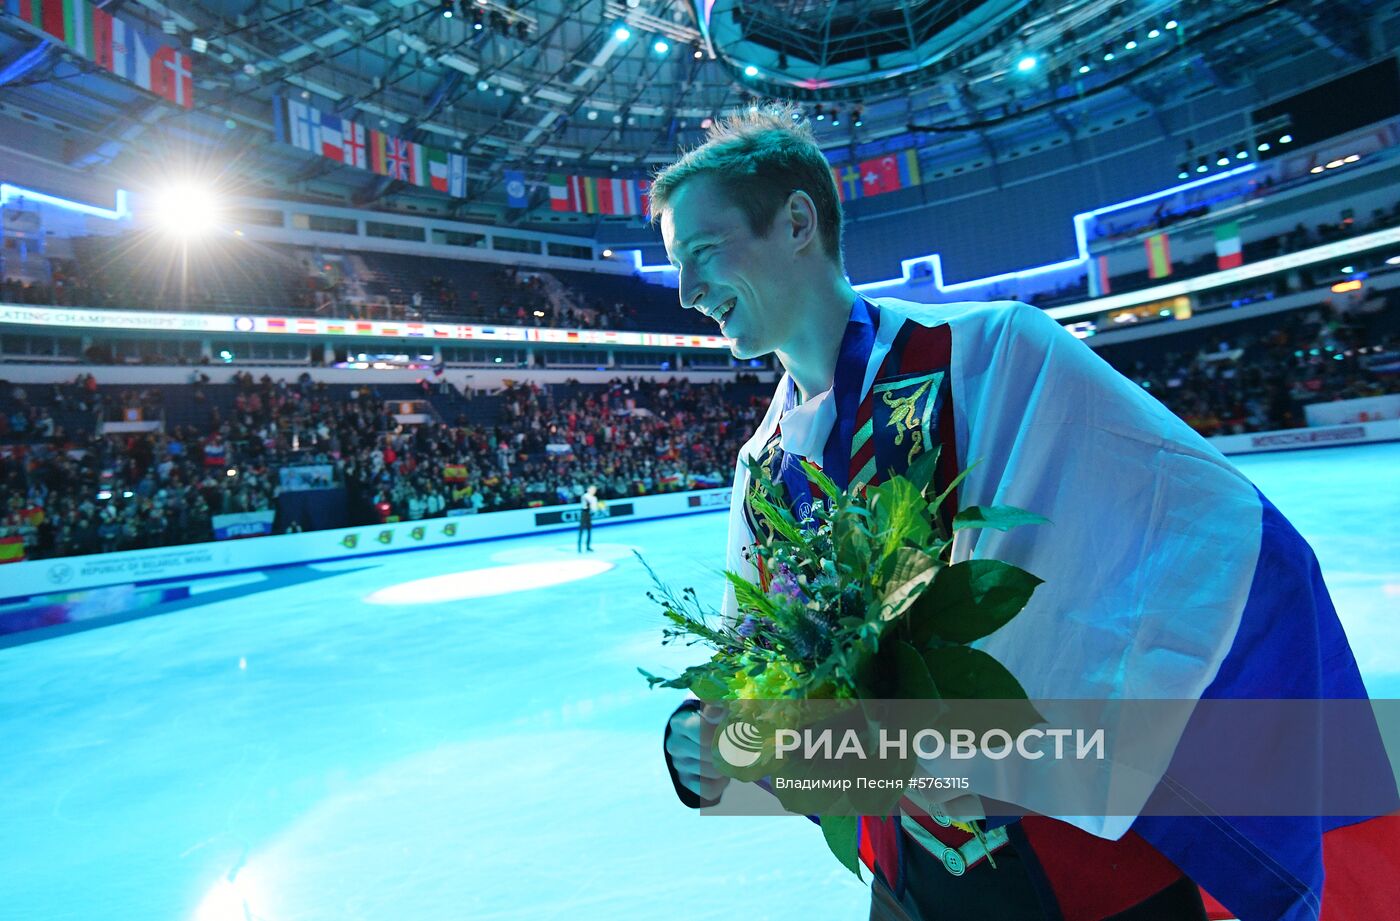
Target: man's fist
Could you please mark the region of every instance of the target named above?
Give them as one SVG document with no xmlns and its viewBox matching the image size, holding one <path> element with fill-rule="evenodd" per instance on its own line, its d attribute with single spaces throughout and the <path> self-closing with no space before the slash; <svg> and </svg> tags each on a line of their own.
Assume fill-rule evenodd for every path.
<svg viewBox="0 0 1400 921">
<path fill-rule="evenodd" d="M 702 709 L 684 709 L 672 714 L 665 744 L 667 754 L 681 784 L 692 794 L 698 797 L 707 805 L 718 801 L 730 779 L 717 771 L 712 760 L 712 746 L 716 727 L 723 717 L 723 709 L 715 706 L 707 706 Z"/>
</svg>

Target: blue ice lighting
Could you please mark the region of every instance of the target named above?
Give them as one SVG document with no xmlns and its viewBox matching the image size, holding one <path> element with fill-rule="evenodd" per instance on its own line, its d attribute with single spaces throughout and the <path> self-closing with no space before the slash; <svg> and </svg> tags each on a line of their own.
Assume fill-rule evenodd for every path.
<svg viewBox="0 0 1400 921">
<path fill-rule="evenodd" d="M 1028 278 L 1085 265 L 1089 259 L 1087 228 L 1093 220 L 1103 215 L 1188 191 L 1213 183 L 1241 175 L 1255 169 L 1257 164 L 1249 163 L 1228 171 L 1178 184 L 1156 192 L 1075 215 L 1073 219 L 1077 253 L 1075 257 L 1053 263 L 962 282 L 945 283 L 940 254 L 934 253 L 902 260 L 900 277 L 853 285 L 857 291 L 868 291 L 910 284 L 917 266 L 925 265 L 935 288 L 941 292 L 955 292 L 989 286 L 1003 282 Z M 644 273 L 675 273 L 675 268 L 669 264 L 643 265 L 641 250 L 624 251 L 630 254 L 635 270 Z"/>
<path fill-rule="evenodd" d="M 115 194 L 115 209 L 109 209 L 65 199 L 6 183 L 0 183 L 0 206 L 6 205 L 13 201 L 22 201 L 43 204 L 78 213 L 116 221 L 128 219 L 132 216 L 128 200 L 128 193 L 124 190 L 118 189 Z"/>
</svg>

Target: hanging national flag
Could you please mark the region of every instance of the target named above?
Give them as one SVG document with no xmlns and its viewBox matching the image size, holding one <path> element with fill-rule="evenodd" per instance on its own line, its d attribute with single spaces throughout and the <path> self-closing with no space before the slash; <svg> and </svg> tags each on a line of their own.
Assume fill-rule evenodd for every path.
<svg viewBox="0 0 1400 921">
<path fill-rule="evenodd" d="M 193 108 L 193 90 L 191 58 L 188 54 L 170 45 L 158 44 L 154 48 L 150 64 L 149 88 L 157 95 L 186 108 Z"/>
<path fill-rule="evenodd" d="M 505 170 L 503 175 L 508 205 L 514 208 L 523 208 L 528 206 L 527 191 L 523 172 L 515 170 Z"/>
<path fill-rule="evenodd" d="M 1104 296 L 1111 292 L 1111 287 L 1107 256 L 1100 256 L 1090 260 L 1088 266 L 1087 279 L 1090 298 L 1096 298 Z"/>
<path fill-rule="evenodd" d="M 1145 241 L 1145 247 L 1147 255 L 1149 278 L 1154 280 L 1164 278 L 1170 275 L 1172 271 L 1167 233 L 1159 233 L 1147 237 Z"/>
<path fill-rule="evenodd" d="M 153 43 L 148 40 L 143 29 L 120 17 L 113 17 L 112 27 L 112 48 L 113 72 L 131 82 L 149 89 L 151 72 L 149 47 Z"/>
<path fill-rule="evenodd" d="M 320 155 L 338 162 L 344 162 L 345 152 L 342 121 L 338 116 L 322 113 L 321 118 L 320 147 Z"/>
<path fill-rule="evenodd" d="M 1232 222 L 1218 226 L 1214 230 L 1214 243 L 1218 269 L 1223 270 L 1240 266 L 1243 261 L 1242 250 L 1238 222 Z"/>
<path fill-rule="evenodd" d="M 93 43 L 93 60 L 102 68 L 110 72 L 114 72 L 112 60 L 112 39 L 113 17 L 101 9 L 93 8 L 92 13 Z"/>
<path fill-rule="evenodd" d="M 427 148 L 420 144 L 408 142 L 409 169 L 408 180 L 415 185 L 425 187 L 430 186 L 430 177 L 426 157 Z"/>
<path fill-rule="evenodd" d="M 65 40 L 68 45 L 87 59 L 96 59 L 96 48 L 94 32 L 94 9 L 91 4 L 85 0 L 66 0 L 63 4 L 64 21 L 67 35 Z"/>
<path fill-rule="evenodd" d="M 428 164 L 431 187 L 436 191 L 448 192 L 448 156 L 446 152 L 430 148 L 428 152 Z"/>
<path fill-rule="evenodd" d="M 551 210 L 558 212 L 569 212 L 578 210 L 576 201 L 573 195 L 573 186 L 569 177 L 559 174 L 549 174 L 548 179 L 550 194 Z"/>
<path fill-rule="evenodd" d="M 381 176 L 388 175 L 388 170 L 386 153 L 388 137 L 376 129 L 369 129 L 369 149 L 370 167 L 373 172 Z"/>
<path fill-rule="evenodd" d="M 841 196 L 841 202 L 849 202 L 861 196 L 861 171 L 849 163 L 840 168 L 836 175 L 836 188 L 840 190 Z"/>
<path fill-rule="evenodd" d="M 319 154 L 321 150 L 321 113 L 316 109 L 294 100 L 287 100 L 291 144 L 303 150 Z"/>
<path fill-rule="evenodd" d="M 596 204 L 596 213 L 607 214 L 616 214 L 614 204 L 615 195 L 620 194 L 620 181 L 615 179 L 597 179 L 596 184 L 597 193 Z"/>
<path fill-rule="evenodd" d="M 467 197 L 467 157 L 462 154 L 448 154 L 448 192 L 451 196 L 461 198 Z"/>
<path fill-rule="evenodd" d="M 910 149 L 863 161 L 860 166 L 862 197 L 894 191 L 920 183 L 920 178 L 916 150 Z"/>
<path fill-rule="evenodd" d="M 342 140 L 343 162 L 361 169 L 368 168 L 367 148 L 365 130 L 364 126 L 356 122 L 344 121 L 342 125 Z"/>
<path fill-rule="evenodd" d="M 4 0 L 5 12 L 41 30 L 81 56 L 140 87 L 187 108 L 193 106 L 192 59 L 189 54 L 163 41 L 139 23 L 116 16 L 97 8 L 88 0 Z"/>
<path fill-rule="evenodd" d="M 41 0 L 6 0 L 5 9 L 7 13 L 35 27 L 43 28 L 43 5 Z"/>
<path fill-rule="evenodd" d="M 385 175 L 395 179 L 407 181 L 410 177 L 411 163 L 411 143 L 402 139 L 386 136 L 385 143 L 386 170 Z"/>
<path fill-rule="evenodd" d="M 42 22 L 41 26 L 45 32 L 61 41 L 67 41 L 67 26 L 65 14 L 66 3 L 61 0 L 42 0 Z"/>
<path fill-rule="evenodd" d="M 571 176 L 570 181 L 574 188 L 574 194 L 579 204 L 578 210 L 588 214 L 597 213 L 598 207 L 598 196 L 597 181 L 594 177 Z"/>
</svg>

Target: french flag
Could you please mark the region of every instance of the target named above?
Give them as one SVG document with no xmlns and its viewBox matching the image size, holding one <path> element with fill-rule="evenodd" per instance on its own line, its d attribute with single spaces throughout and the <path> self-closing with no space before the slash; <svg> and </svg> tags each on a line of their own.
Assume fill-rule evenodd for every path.
<svg viewBox="0 0 1400 921">
<path fill-rule="evenodd" d="M 321 117 L 320 138 L 322 155 L 338 162 L 344 162 L 345 152 L 345 139 L 342 133 L 342 120 L 337 116 L 322 113 Z"/>
</svg>

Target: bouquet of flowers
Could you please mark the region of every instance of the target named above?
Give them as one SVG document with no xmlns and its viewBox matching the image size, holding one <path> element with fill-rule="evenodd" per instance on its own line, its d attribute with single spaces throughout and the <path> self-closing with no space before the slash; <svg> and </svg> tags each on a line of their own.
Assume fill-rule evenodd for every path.
<svg viewBox="0 0 1400 921">
<path fill-rule="evenodd" d="M 1010 564 L 984 558 L 950 563 L 953 532 L 966 528 L 1005 529 L 1047 521 L 1038 515 L 1008 506 L 970 507 L 958 512 L 945 527 L 939 511 L 966 471 L 936 495 L 932 483 L 938 451 L 922 453 L 904 475 L 855 491 L 842 491 L 814 465 L 803 461 L 804 472 L 828 499 L 813 504 L 810 519 L 798 521 L 764 467 L 752 462 L 750 504 L 771 536 L 752 548 L 760 579 L 755 583 L 731 571 L 725 574 L 736 595 L 739 617 L 728 621 L 699 603 L 693 588 L 674 593 L 649 570 L 658 588 L 647 596 L 660 605 L 668 622 L 663 641 L 707 646 L 711 656 L 671 679 L 641 671 L 651 686 L 687 689 L 705 701 L 762 701 L 770 710 L 786 701 L 843 701 L 858 709 L 865 701 L 950 699 L 1025 700 L 1026 693 L 1012 674 L 992 656 L 968 645 L 998 629 L 1019 613 L 1042 580 Z M 854 816 L 822 816 L 823 833 L 842 862 L 856 870 Z M 811 806 L 779 795 L 787 808 Z M 757 779 L 735 770 L 730 776 Z"/>
</svg>

